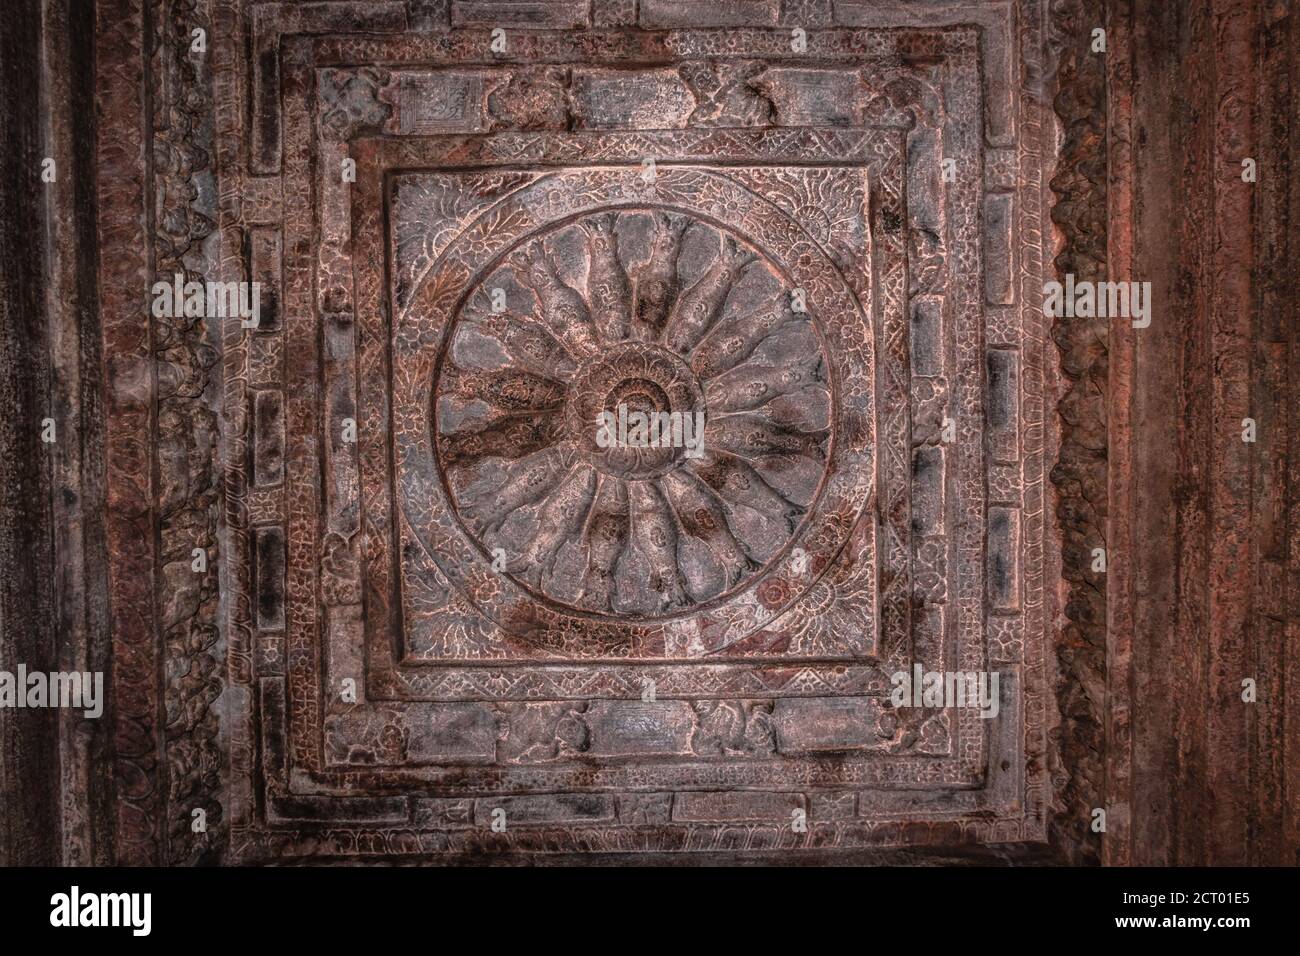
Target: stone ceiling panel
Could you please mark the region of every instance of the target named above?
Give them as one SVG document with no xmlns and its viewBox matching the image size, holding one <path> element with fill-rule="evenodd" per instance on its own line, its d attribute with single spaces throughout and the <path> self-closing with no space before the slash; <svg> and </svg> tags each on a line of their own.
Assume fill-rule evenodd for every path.
<svg viewBox="0 0 1300 956">
<path fill-rule="evenodd" d="M 775 2 L 756 4 L 742 25 L 692 25 L 687 4 L 633 5 L 452 2 L 447 30 L 435 4 L 264 4 L 253 8 L 254 59 L 216 58 L 217 124 L 249 145 L 223 154 L 222 236 L 274 295 L 276 319 L 225 341 L 226 413 L 248 458 L 228 473 L 240 601 L 231 603 L 233 842 L 237 858 L 397 856 L 876 847 L 1041 840 L 1045 827 L 1044 328 L 1034 301 L 1044 263 L 1042 111 L 1008 77 L 1042 65 L 1041 11 L 1035 3 L 981 5 L 970 18 L 920 5 L 885 23 L 847 3 L 839 26 L 814 9 L 794 33 Z M 894 706 L 894 674 L 957 671 L 999 675 L 998 716 L 959 706 Z M 700 421 L 700 448 L 610 448 L 596 439 L 595 416 L 617 406 Z"/>
</svg>

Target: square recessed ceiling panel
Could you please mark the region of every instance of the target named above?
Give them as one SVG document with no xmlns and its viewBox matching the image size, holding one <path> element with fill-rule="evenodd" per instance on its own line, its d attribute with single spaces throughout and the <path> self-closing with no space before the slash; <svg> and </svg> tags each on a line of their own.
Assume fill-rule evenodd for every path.
<svg viewBox="0 0 1300 956">
<path fill-rule="evenodd" d="M 232 607 L 234 841 L 238 859 L 814 849 L 1042 839 L 1045 807 L 1043 315 L 1032 307 L 1044 264 L 1041 104 L 1027 101 L 1010 79 L 1037 63 L 1042 44 L 1037 3 L 988 3 L 950 9 L 835 4 L 842 26 L 808 23 L 805 50 L 794 52 L 789 28 L 664 29 L 573 32 L 507 28 L 506 52 L 492 53 L 489 25 L 466 20 L 480 4 L 453 4 L 453 30 L 427 34 L 385 23 L 354 36 L 312 16 L 340 4 L 258 7 L 251 144 L 232 226 L 243 231 L 252 276 L 275 290 L 278 318 L 228 344 L 227 419 L 244 423 L 249 464 L 228 477 L 245 553 L 231 577 L 248 595 Z M 995 720 L 966 707 L 892 707 L 891 674 L 922 671 L 998 671 L 1002 696 Z M 596 414 L 617 405 L 703 421 L 703 450 L 609 448 L 596 440 Z M 672 20 L 678 4 L 642 2 L 640 16 Z M 233 87 L 217 110 L 242 123 Z"/>
</svg>

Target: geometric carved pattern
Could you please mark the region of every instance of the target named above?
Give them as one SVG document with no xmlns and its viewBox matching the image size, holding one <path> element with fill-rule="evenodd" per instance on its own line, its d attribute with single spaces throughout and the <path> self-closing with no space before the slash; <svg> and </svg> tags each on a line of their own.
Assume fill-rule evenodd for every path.
<svg viewBox="0 0 1300 956">
<path fill-rule="evenodd" d="M 810 13 L 807 53 L 791 53 L 788 28 L 692 28 L 643 3 L 641 31 L 510 29 L 509 53 L 491 59 L 469 3 L 453 4 L 452 26 L 407 18 L 402 4 L 259 5 L 251 18 L 254 47 L 272 55 L 242 60 L 243 4 L 214 3 L 217 123 L 238 139 L 251 97 L 250 155 L 221 155 L 223 241 L 254 250 L 247 266 L 273 289 L 279 320 L 226 336 L 227 414 L 252 456 L 226 474 L 237 551 L 228 577 L 249 599 L 230 603 L 231 831 L 235 859 L 829 847 L 1042 839 L 1047 800 L 1044 581 L 1044 327 L 1035 303 L 1045 264 L 1042 106 L 1018 95 L 1020 70 L 1041 76 L 1041 6 L 1032 1 L 898 15 L 853 2 Z M 704 457 L 594 447 L 594 413 L 621 401 L 644 410 L 704 413 Z M 999 670 L 1003 695 L 995 721 L 963 708 L 893 708 L 889 675 L 912 669 Z M 494 808 L 507 811 L 506 833 L 487 827 Z"/>
<path fill-rule="evenodd" d="M 747 269 L 756 259 L 737 240 L 700 220 L 636 210 L 597 212 L 518 247 L 487 281 L 488 287 L 531 302 L 524 315 L 507 312 L 495 321 L 482 284 L 471 292 L 453 330 L 435 390 L 438 469 L 473 537 L 489 552 L 523 541 L 506 569 L 514 580 L 570 607 L 637 620 L 671 615 L 720 597 L 777 559 L 817 497 L 828 451 L 831 398 L 822 369 L 822 351 L 811 322 L 788 310 L 774 267 Z M 692 460 L 680 426 L 674 443 L 602 444 L 598 420 L 639 415 L 702 416 L 704 453 Z M 630 280 L 626 249 L 639 243 Z M 755 320 L 755 308 L 773 315 Z"/>
<path fill-rule="evenodd" d="M 411 572 L 403 585 L 440 590 L 450 581 L 486 619 L 477 636 L 491 646 L 464 649 L 476 657 L 520 655 L 506 635 L 520 636 L 542 657 L 696 657 L 724 654 L 796 603 L 834 559 L 871 496 L 871 391 L 849 383 L 865 381 L 871 365 L 870 330 L 848 287 L 824 258 L 818 274 L 797 260 L 815 251 L 800 248 L 753 196 L 701 170 L 668 166 L 649 184 L 636 168 L 544 176 L 494 206 L 446 248 L 395 331 L 395 433 L 402 511 L 424 548 L 432 583 Z M 541 250 L 546 233 L 524 242 L 519 261 L 508 255 L 485 280 L 517 300 L 528 294 L 547 300 L 529 312 L 570 324 L 541 340 L 535 360 L 574 380 L 572 394 L 554 393 L 563 421 L 555 434 L 545 415 L 529 415 L 530 434 L 513 433 L 482 460 L 458 458 L 446 423 L 456 410 L 442 390 L 449 370 L 473 359 L 472 347 L 519 356 L 520 331 L 540 327 L 508 312 L 495 319 L 477 308 L 473 291 L 462 310 L 475 324 L 452 326 L 451 312 L 481 263 L 492 263 L 533 217 L 578 218 L 569 230 L 586 227 L 621 190 L 626 201 L 653 201 L 677 209 L 744 210 L 751 239 L 783 251 L 795 262 L 789 281 L 822 299 L 811 320 L 794 321 L 776 267 L 743 271 L 751 260 L 734 239 L 682 212 L 649 235 L 647 215 L 625 214 L 629 240 L 642 228 L 648 262 L 667 263 L 671 270 L 644 280 L 683 287 L 656 291 L 659 306 L 638 299 L 644 340 L 624 338 L 600 347 L 594 327 L 573 327 L 590 312 L 580 296 L 552 271 L 553 263 Z M 703 455 L 697 463 L 668 451 L 663 460 L 619 458 L 595 446 L 596 412 L 643 395 L 652 403 L 647 410 L 706 414 Z M 840 393 L 837 441 L 830 441 L 830 391 L 822 389 L 823 421 L 776 423 L 781 408 L 743 415 L 740 392 L 765 376 L 777 386 L 820 382 L 822 350 L 814 323 L 837 345 L 827 376 Z M 571 520 L 577 530 L 591 509 L 584 505 L 566 518 L 548 501 L 528 514 L 529 496 L 558 489 L 595 501 L 595 474 L 603 475 L 595 529 L 612 540 L 566 551 L 567 568 L 545 565 L 527 529 L 555 532 Z M 517 566 L 553 574 L 551 589 L 585 578 L 593 607 L 533 601 L 511 574 L 502 579 L 465 554 L 475 543 L 487 550 L 514 542 Z M 735 579 L 715 586 L 697 576 L 723 572 L 688 545 L 705 539 L 676 531 L 685 512 L 700 513 L 728 535 Z M 716 312 L 730 341 L 759 352 L 756 361 L 712 378 L 705 362 L 720 362 L 713 338 L 694 345 Z M 426 394 L 438 358 L 443 363 L 436 395 L 440 468 L 432 462 Z M 806 545 L 808 574 L 781 569 L 791 545 Z M 420 622 L 413 607 L 407 623 L 446 636 L 445 615 Z M 464 543 L 441 529 L 466 524 Z M 694 586 L 705 600 L 732 591 L 710 605 L 687 595 Z M 859 562 L 867 575 L 874 566 L 868 553 Z M 510 279 L 523 274 L 531 294 Z M 686 246 L 679 259 L 666 244 Z M 502 460 L 503 450 L 528 456 Z M 820 648 L 836 639 L 810 638 Z M 476 441 L 495 440 L 479 429 Z"/>
</svg>

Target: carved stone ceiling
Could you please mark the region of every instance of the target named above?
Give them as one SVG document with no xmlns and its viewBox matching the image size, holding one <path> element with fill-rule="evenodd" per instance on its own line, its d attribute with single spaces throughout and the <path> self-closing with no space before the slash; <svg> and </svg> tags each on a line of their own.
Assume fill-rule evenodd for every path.
<svg viewBox="0 0 1300 956">
<path fill-rule="evenodd" d="M 274 306 L 257 329 L 221 333 L 227 539 L 231 859 L 235 860 L 861 848 L 1042 840 L 1048 799 L 1044 489 L 1049 396 L 1044 319 L 1034 306 L 1045 268 L 1044 171 L 1055 137 L 1042 100 L 1045 11 L 1037 0 L 932 4 L 750 1 L 247 3 L 210 4 L 220 256 L 208 278 L 257 280 Z M 703 416 L 703 453 L 601 447 L 590 423 L 614 405 Z M 1001 712 L 989 721 L 967 707 L 892 707 L 891 674 L 922 671 L 998 671 Z"/>
</svg>

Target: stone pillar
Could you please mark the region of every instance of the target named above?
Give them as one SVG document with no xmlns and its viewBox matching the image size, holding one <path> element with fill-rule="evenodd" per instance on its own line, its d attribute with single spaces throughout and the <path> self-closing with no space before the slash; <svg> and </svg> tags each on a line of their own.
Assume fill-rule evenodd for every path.
<svg viewBox="0 0 1300 956">
<path fill-rule="evenodd" d="M 1173 4 L 1125 0 L 1109 3 L 1109 278 L 1152 282 L 1155 307 L 1150 329 L 1113 321 L 1109 341 L 1110 574 L 1107 579 L 1108 689 L 1105 801 L 1124 826 L 1107 834 L 1104 859 L 1112 863 L 1193 865 L 1294 863 L 1297 846 L 1296 813 L 1283 799 L 1300 782 L 1296 731 L 1283 715 L 1298 702 L 1300 468 L 1297 463 L 1297 352 L 1296 219 L 1300 189 L 1294 157 L 1300 7 L 1296 3 L 1219 0 Z M 1258 689 L 1255 703 L 1242 701 L 1247 679 Z"/>
<path fill-rule="evenodd" d="M 0 104 L 7 133 L 5 150 L 0 155 L 0 176 L 6 185 L 0 192 L 0 406 L 0 545 L 0 669 L 14 673 L 20 663 L 31 669 L 50 669 L 55 663 L 51 502 L 53 447 L 42 442 L 42 420 L 51 415 L 47 317 L 43 286 L 47 259 L 43 239 L 48 194 L 40 178 L 46 145 L 41 120 L 40 49 L 42 32 L 40 4 L 31 0 L 6 5 L 0 14 Z M 0 708 L 0 865 L 47 865 L 59 862 L 57 719 L 54 710 Z"/>
<path fill-rule="evenodd" d="M 1 110 L 9 135 L 0 165 L 0 375 L 0 649 L 1 670 L 104 672 L 108 665 L 108 619 L 103 587 L 107 566 L 102 527 L 104 500 L 99 398 L 102 372 L 95 281 L 93 117 L 71 105 L 89 100 L 93 86 L 93 7 L 64 0 L 19 0 L 0 11 Z M 87 721 L 80 711 L 0 709 L 0 864 L 108 863 L 112 855 L 104 812 L 110 798 L 107 777 L 109 716 Z"/>
</svg>

